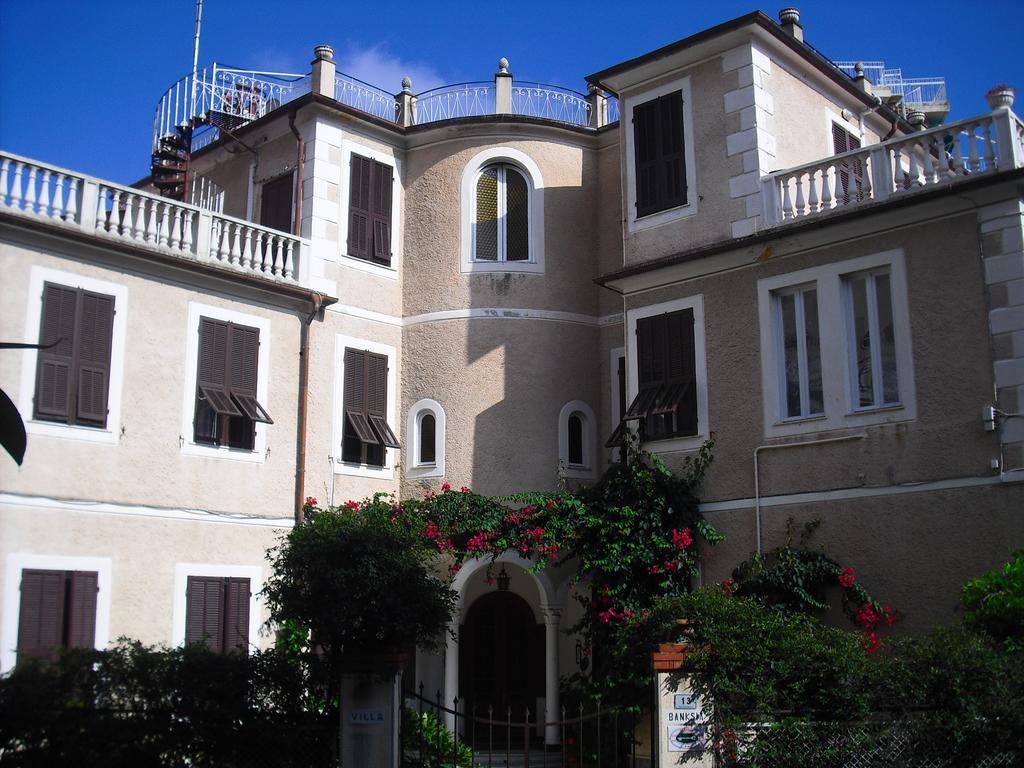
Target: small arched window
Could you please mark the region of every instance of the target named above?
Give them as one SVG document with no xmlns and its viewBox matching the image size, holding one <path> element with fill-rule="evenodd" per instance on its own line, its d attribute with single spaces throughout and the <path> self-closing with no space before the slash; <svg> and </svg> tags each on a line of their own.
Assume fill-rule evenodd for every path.
<svg viewBox="0 0 1024 768">
<path fill-rule="evenodd" d="M 567 477 L 585 478 L 594 476 L 597 468 L 596 433 L 596 423 L 592 409 L 583 401 L 571 401 L 563 406 L 559 415 L 558 430 L 559 463 L 561 472 Z"/>
<path fill-rule="evenodd" d="M 417 463 L 421 465 L 434 464 L 436 460 L 436 419 L 432 412 L 422 411 L 419 417 L 419 430 L 417 446 L 418 452 Z"/>
<path fill-rule="evenodd" d="M 503 262 L 517 262 L 530 260 L 529 245 L 529 210 L 530 186 L 523 172 L 512 164 L 499 163 L 486 166 L 481 170 L 476 182 L 474 226 L 474 259 L 478 261 Z"/>
<path fill-rule="evenodd" d="M 423 399 L 418 401 L 409 409 L 406 427 L 406 434 L 411 436 L 410 442 L 413 449 L 406 451 L 406 475 L 410 478 L 443 477 L 445 473 L 445 412 L 437 401 L 430 399 Z"/>
</svg>

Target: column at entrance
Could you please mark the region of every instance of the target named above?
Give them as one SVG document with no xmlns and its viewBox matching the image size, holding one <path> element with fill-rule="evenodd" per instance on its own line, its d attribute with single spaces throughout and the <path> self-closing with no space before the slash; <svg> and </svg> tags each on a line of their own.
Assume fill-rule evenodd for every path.
<svg viewBox="0 0 1024 768">
<path fill-rule="evenodd" d="M 459 650 L 458 641 L 462 610 L 456 607 L 453 611 L 446 638 L 445 653 L 443 706 L 449 709 L 454 709 L 453 704 L 455 698 L 458 694 L 459 674 Z M 444 721 L 450 732 L 455 730 L 455 720 L 454 715 L 446 713 L 444 717 Z"/>
<path fill-rule="evenodd" d="M 560 713 L 559 683 L 560 679 L 559 658 L 559 636 L 561 609 L 554 607 L 542 608 L 545 626 L 545 722 L 553 723 L 561 719 Z M 560 728 L 556 725 L 548 725 L 545 729 L 545 745 L 557 745 L 560 741 Z"/>
</svg>

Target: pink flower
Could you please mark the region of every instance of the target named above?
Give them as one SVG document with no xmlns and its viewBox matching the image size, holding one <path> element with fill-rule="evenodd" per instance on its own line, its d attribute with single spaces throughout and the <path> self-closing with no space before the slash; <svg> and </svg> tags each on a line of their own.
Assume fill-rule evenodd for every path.
<svg viewBox="0 0 1024 768">
<path fill-rule="evenodd" d="M 897 611 L 890 606 L 885 606 L 883 609 L 883 617 L 885 622 L 888 626 L 892 626 L 897 618 Z"/>
<path fill-rule="evenodd" d="M 451 486 L 449 482 L 444 482 L 441 487 L 442 492 L 446 492 L 450 490 Z"/>
<path fill-rule="evenodd" d="M 466 486 L 462 486 L 460 489 L 460 492 L 466 494 L 464 493 L 469 493 L 471 492 L 470 488 Z"/>
<path fill-rule="evenodd" d="M 880 642 L 875 632 L 871 630 L 864 631 L 864 633 L 862 641 L 865 653 L 872 653 L 880 647 Z"/>
<path fill-rule="evenodd" d="M 454 563 L 448 566 L 448 572 L 450 576 L 454 576 L 458 573 L 461 568 L 461 563 Z"/>
<path fill-rule="evenodd" d="M 358 511 L 360 507 L 359 502 L 352 500 L 347 500 L 343 506 L 347 509 L 353 510 L 354 511 Z"/>
<path fill-rule="evenodd" d="M 880 619 L 878 614 L 869 603 L 865 603 L 860 608 L 855 617 L 858 624 L 868 630 L 873 629 L 878 623 Z"/>
<path fill-rule="evenodd" d="M 848 566 L 844 567 L 838 576 L 838 580 L 840 584 L 844 589 L 848 589 L 854 585 L 855 581 L 855 573 L 853 567 Z"/>
<path fill-rule="evenodd" d="M 731 594 L 734 590 L 735 584 L 734 578 L 730 576 L 721 584 L 723 593 L 727 594 Z"/>
<path fill-rule="evenodd" d="M 310 496 L 306 498 L 305 503 L 306 506 L 317 506 L 318 502 L 315 497 Z"/>
<path fill-rule="evenodd" d="M 651 574 L 655 574 L 660 572 L 660 566 L 656 564 L 653 565 L 648 568 L 648 572 Z"/>
</svg>

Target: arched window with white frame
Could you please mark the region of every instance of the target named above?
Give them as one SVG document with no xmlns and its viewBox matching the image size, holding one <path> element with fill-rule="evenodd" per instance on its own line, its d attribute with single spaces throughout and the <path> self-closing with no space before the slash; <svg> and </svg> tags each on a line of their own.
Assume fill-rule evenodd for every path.
<svg viewBox="0 0 1024 768">
<path fill-rule="evenodd" d="M 584 401 L 574 400 L 565 404 L 560 411 L 558 423 L 559 449 L 559 468 L 563 476 L 571 478 L 590 478 L 595 476 L 597 468 L 596 431 L 596 420 L 592 409 Z"/>
<path fill-rule="evenodd" d="M 544 273 L 544 215 L 543 204 L 544 184 L 538 165 L 525 152 L 505 147 L 495 147 L 479 153 L 468 162 L 463 171 L 460 204 L 461 227 L 460 234 L 461 272 L 487 271 Z"/>
<path fill-rule="evenodd" d="M 408 447 L 406 453 L 406 475 L 410 478 L 420 478 L 441 477 L 445 476 L 445 430 L 446 422 L 444 410 L 437 401 L 430 399 L 421 399 L 410 408 L 407 417 Z"/>
</svg>

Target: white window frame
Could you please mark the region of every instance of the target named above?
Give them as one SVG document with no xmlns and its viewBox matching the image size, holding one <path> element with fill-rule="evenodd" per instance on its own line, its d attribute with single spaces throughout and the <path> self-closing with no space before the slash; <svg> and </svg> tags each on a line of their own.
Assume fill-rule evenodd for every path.
<svg viewBox="0 0 1024 768">
<path fill-rule="evenodd" d="M 262 600 L 260 595 L 264 582 L 262 565 L 241 565 L 209 564 L 178 562 L 175 566 L 172 623 L 170 642 L 171 647 L 179 647 L 185 645 L 187 609 L 187 588 L 189 576 L 216 578 L 248 578 L 250 583 L 249 632 L 250 650 L 259 647 L 258 639 L 261 622 Z"/>
<path fill-rule="evenodd" d="M 664 453 L 697 450 L 710 435 L 708 399 L 708 388 L 703 293 L 630 310 L 626 312 L 627 345 L 627 403 L 631 403 L 639 393 L 637 338 L 637 321 L 644 318 L 691 308 L 694 318 L 694 354 L 698 428 L 698 434 L 694 436 L 676 437 L 644 441 L 644 447 L 654 453 Z"/>
<path fill-rule="evenodd" d="M 776 354 L 779 361 L 778 371 L 779 381 L 779 417 L 786 422 L 820 417 L 824 413 L 803 413 L 795 415 L 787 415 L 785 352 L 785 337 L 782 319 L 782 299 L 787 296 L 794 296 L 794 320 L 797 332 L 797 351 L 801 406 L 808 405 L 810 401 L 809 384 L 809 363 L 806 339 L 806 312 L 804 304 L 804 294 L 811 289 L 815 291 L 818 310 L 819 342 L 819 366 L 821 353 L 820 344 L 821 307 L 817 299 L 817 285 L 812 283 L 790 286 L 771 292 L 772 308 L 772 320 L 775 331 Z"/>
<path fill-rule="evenodd" d="M 29 569 L 97 572 L 97 586 L 94 648 L 101 651 L 108 645 L 110 633 L 110 621 L 112 562 L 111 558 L 50 555 L 23 553 L 11 553 L 6 557 L 3 597 L 2 629 L 0 633 L 0 673 L 6 673 L 15 667 L 17 656 L 17 643 L 20 613 L 20 588 L 23 570 Z"/>
<path fill-rule="evenodd" d="M 339 262 L 341 266 L 346 267 L 392 280 L 398 279 L 402 258 L 402 221 L 400 204 L 403 190 L 401 161 L 395 156 L 350 139 L 342 139 L 340 147 L 341 153 L 341 162 L 339 188 L 338 243 Z M 360 258 L 349 256 L 347 251 L 350 203 L 351 165 L 351 157 L 354 154 L 365 157 L 391 167 L 393 176 L 391 218 L 391 246 L 392 250 L 391 265 L 387 267 Z"/>
<path fill-rule="evenodd" d="M 397 449 L 384 447 L 384 463 L 381 467 L 345 462 L 342 458 L 342 441 L 344 433 L 345 414 L 344 407 L 344 361 L 346 348 L 369 351 L 387 357 L 388 370 L 387 377 L 387 419 L 389 425 L 397 426 L 395 419 L 397 398 L 397 352 L 395 346 L 338 334 L 335 338 L 335 363 L 334 402 L 332 424 L 332 442 L 331 455 L 334 474 L 388 480 L 394 479 L 395 462 Z"/>
<path fill-rule="evenodd" d="M 256 422 L 254 444 L 252 450 L 196 443 L 194 439 L 194 423 L 199 343 L 199 324 L 202 317 L 258 328 L 259 332 L 259 345 L 257 365 L 257 400 L 273 414 L 273 404 L 269 402 L 268 394 L 270 377 L 271 323 L 269 319 L 232 310 L 190 301 L 188 307 L 184 368 L 185 372 L 181 428 L 181 455 L 225 459 L 255 463 L 265 463 L 267 440 L 267 424 Z"/>
<path fill-rule="evenodd" d="M 917 418 L 905 257 L 901 248 L 761 279 L 757 282 L 760 331 L 764 429 L 767 438 L 782 437 L 840 429 L 910 421 Z M 865 272 L 885 269 L 889 272 L 895 338 L 897 374 L 900 402 L 879 407 L 856 407 L 854 382 L 854 365 L 851 361 L 848 302 L 844 296 L 846 278 Z M 783 419 L 781 381 L 783 361 L 777 341 L 777 332 L 773 307 L 773 293 L 795 286 L 807 285 L 816 284 L 819 310 L 819 335 L 821 356 L 824 411 L 822 415 L 798 419 Z"/>
<path fill-rule="evenodd" d="M 463 171 L 460 187 L 460 268 L 462 273 L 483 272 L 518 272 L 544 274 L 544 182 L 539 167 L 533 159 L 523 152 L 509 147 L 496 147 L 479 152 L 468 162 Z M 525 261 L 475 260 L 476 185 L 481 172 L 487 166 L 496 164 L 512 165 L 522 172 L 527 182 L 529 199 L 528 210 L 529 258 Z M 504 250 L 499 243 L 499 254 Z"/>
<path fill-rule="evenodd" d="M 418 401 L 409 409 L 406 422 L 406 441 L 405 445 L 406 469 L 406 476 L 411 479 L 444 477 L 446 468 L 445 452 L 446 446 L 446 416 L 442 406 L 436 400 L 424 398 Z M 423 462 L 420 455 L 421 445 L 421 419 L 428 414 L 433 415 L 435 422 L 435 460 L 431 462 Z"/>
<path fill-rule="evenodd" d="M 595 476 L 597 464 L 596 437 L 596 419 L 592 409 L 586 402 L 579 400 L 568 401 L 561 409 L 558 418 L 559 473 L 564 477 L 573 478 L 591 478 Z M 569 418 L 574 415 L 579 415 L 582 423 L 582 463 L 577 464 L 569 462 L 568 428 Z"/>
<path fill-rule="evenodd" d="M 38 349 L 25 350 L 21 356 L 22 364 L 20 388 L 17 399 L 19 410 L 23 417 L 27 434 L 99 443 L 118 444 L 121 436 L 122 398 L 124 383 L 124 362 L 128 309 L 127 301 L 128 289 L 124 285 L 41 266 L 33 266 L 30 271 L 24 337 L 25 343 L 38 344 L 39 340 L 44 284 L 48 282 L 67 287 L 113 296 L 114 300 L 114 318 L 112 328 L 106 426 L 101 428 L 33 419 L 38 355 Z"/>
<path fill-rule="evenodd" d="M 688 75 L 655 88 L 634 92 L 624 96 L 622 106 L 625 153 L 626 219 L 628 232 L 632 233 L 656 227 L 694 215 L 698 212 L 698 197 L 694 143 L 694 124 L 692 110 L 691 80 Z M 633 125 L 634 108 L 676 91 L 680 91 L 683 104 L 683 127 L 685 174 L 687 189 L 687 203 L 637 218 L 635 144 Z"/>
</svg>

